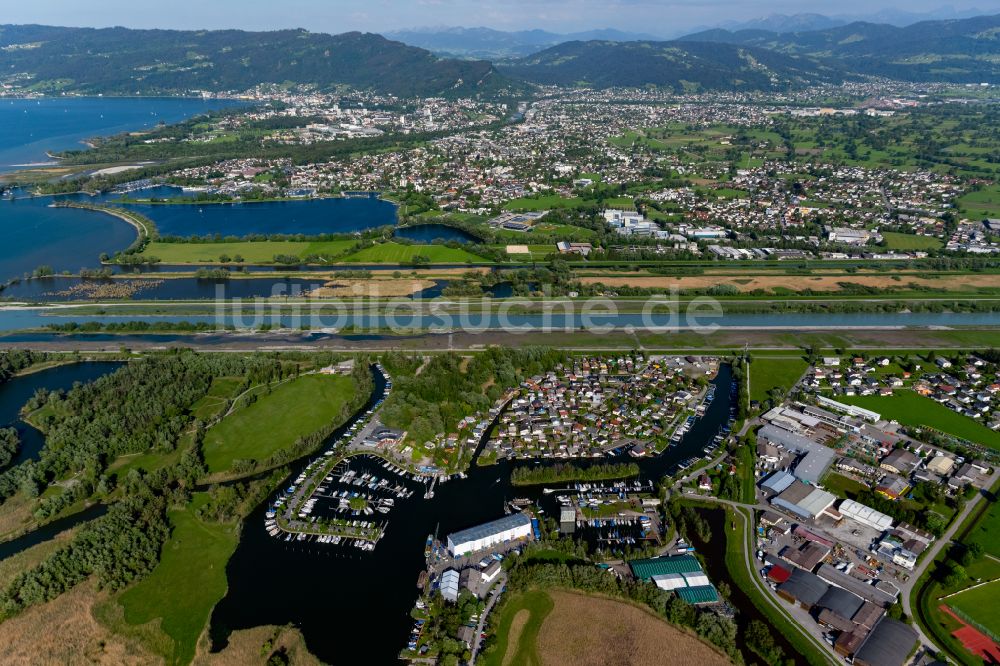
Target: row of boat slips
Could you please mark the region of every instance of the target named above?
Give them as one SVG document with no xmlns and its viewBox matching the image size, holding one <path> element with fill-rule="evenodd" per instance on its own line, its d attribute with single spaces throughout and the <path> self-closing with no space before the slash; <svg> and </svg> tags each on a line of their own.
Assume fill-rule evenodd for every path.
<svg viewBox="0 0 1000 666">
<path fill-rule="evenodd" d="M 655 489 L 652 481 L 643 482 L 637 481 L 629 481 L 586 483 L 576 483 L 562 489 L 544 488 L 543 494 L 562 493 L 577 493 L 584 498 L 613 496 L 625 500 L 627 493 L 651 492 Z M 560 496 L 559 501 L 564 501 Z"/>
<path fill-rule="evenodd" d="M 390 490 L 389 481 L 368 473 L 359 475 L 348 467 L 343 460 L 336 460 L 335 452 L 347 450 L 357 437 L 359 430 L 369 423 L 391 390 L 391 377 L 380 364 L 376 363 L 377 370 L 386 378 L 385 391 L 373 406 L 355 418 L 345 433 L 319 457 L 311 461 L 288 488 L 277 496 L 265 514 L 265 528 L 272 537 L 334 545 L 340 544 L 351 545 L 370 552 L 385 533 L 389 523 L 378 524 L 363 519 L 323 518 L 313 514 L 321 500 L 337 500 L 333 514 L 340 510 L 342 500 L 346 500 L 348 507 L 354 515 L 371 515 L 376 510 L 387 514 L 393 505 L 393 499 L 380 497 L 375 507 L 369 506 L 368 499 L 376 492 Z M 400 483 L 390 487 L 397 498 L 410 497 L 412 492 Z M 350 509 L 351 500 L 361 498 L 363 492 L 354 490 L 355 486 L 365 488 L 364 502 L 358 502 L 359 509 Z M 337 483 L 350 485 L 350 489 L 338 489 L 334 498 L 331 486 Z"/>
</svg>

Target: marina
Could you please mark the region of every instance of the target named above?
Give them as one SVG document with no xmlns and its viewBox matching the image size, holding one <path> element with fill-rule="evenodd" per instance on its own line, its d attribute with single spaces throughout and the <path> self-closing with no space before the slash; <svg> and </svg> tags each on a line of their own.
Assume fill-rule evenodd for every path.
<svg viewBox="0 0 1000 666">
<path fill-rule="evenodd" d="M 570 490 L 575 497 L 578 484 L 569 484 L 545 494 L 542 486 L 516 488 L 510 484 L 510 471 L 522 463 L 503 460 L 487 468 L 472 464 L 462 479 L 457 476 L 435 486 L 433 498 L 423 499 L 419 473 L 415 470 L 398 481 L 416 492 L 406 499 L 394 498 L 390 525 L 373 551 L 365 552 L 353 547 L 333 547 L 319 542 L 276 539 L 259 527 L 247 529 L 226 570 L 231 583 L 228 592 L 213 612 L 210 628 L 214 650 L 225 646 L 230 631 L 266 624 L 296 623 L 302 630 L 311 651 L 323 660 L 347 662 L 392 663 L 415 625 L 407 612 L 413 605 L 413 587 L 420 571 L 426 570 L 429 560 L 446 556 L 440 539 L 451 532 L 501 517 L 511 502 L 536 504 L 546 515 L 559 516 L 558 495 Z M 671 447 L 661 454 L 640 459 L 640 488 L 648 492 L 650 481 L 678 471 L 678 463 L 693 456 L 697 459 L 730 418 L 730 369 L 724 364 L 713 381 L 717 396 L 680 445 Z M 394 640 L 370 641 L 370 622 L 354 613 L 337 611 L 335 629 L 331 631 L 328 608 L 321 600 L 329 595 L 343 596 L 360 595 L 379 599 L 382 612 L 380 635 L 399 637 Z M 636 524 L 587 528 L 619 542 L 605 543 L 604 548 L 637 549 L 645 525 L 641 520 Z M 353 457 L 349 468 L 369 471 L 383 478 L 389 470 L 381 460 L 364 461 Z M 611 483 L 589 484 L 590 494 L 616 498 L 623 489 Z M 248 524 L 262 526 L 274 498 L 270 498 L 253 513 Z M 272 562 L 269 576 L 259 577 L 260 561 Z M 298 583 L 305 576 L 311 581 L 308 595 Z M 634 492 L 634 482 L 627 482 L 625 491 Z M 304 463 L 295 473 L 294 479 L 307 467 Z M 620 543 L 628 538 L 636 539 L 636 544 Z M 423 585 L 433 585 L 425 574 Z"/>
</svg>

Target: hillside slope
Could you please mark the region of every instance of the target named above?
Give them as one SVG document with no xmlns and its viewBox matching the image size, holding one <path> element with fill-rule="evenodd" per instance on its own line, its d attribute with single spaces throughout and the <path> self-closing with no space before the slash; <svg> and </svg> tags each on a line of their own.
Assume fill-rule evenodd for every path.
<svg viewBox="0 0 1000 666">
<path fill-rule="evenodd" d="M 954 20 L 926 21 L 900 28 L 891 25 L 859 22 L 823 30 L 788 33 L 778 33 L 761 30 L 730 31 L 724 30 L 709 30 L 684 37 L 680 41 L 701 43 L 712 42 L 762 48 L 785 54 L 824 58 L 854 72 L 917 81 L 985 82 L 1000 83 L 1000 15 Z"/>
<path fill-rule="evenodd" d="M 636 42 L 578 41 L 565 43 L 501 67 L 502 72 L 537 83 L 552 85 L 586 85 L 598 88 L 658 86 L 682 90 L 776 90 L 819 81 L 841 81 L 845 73 L 810 58 L 778 53 L 759 48 L 712 43 L 680 42 Z"/>
<path fill-rule="evenodd" d="M 426 51 L 375 35 L 355 32 L 338 35 L 317 34 L 301 30 L 284 30 L 275 32 L 136 30 L 122 28 L 90 29 L 37 26 L 0 26 L 0 71 L 4 77 L 27 74 L 34 89 L 51 92 L 62 91 L 111 94 L 173 94 L 196 90 L 223 91 L 248 89 L 260 83 L 312 84 L 323 90 L 344 86 L 405 96 L 490 93 L 508 84 L 489 62 L 441 59 Z"/>
</svg>

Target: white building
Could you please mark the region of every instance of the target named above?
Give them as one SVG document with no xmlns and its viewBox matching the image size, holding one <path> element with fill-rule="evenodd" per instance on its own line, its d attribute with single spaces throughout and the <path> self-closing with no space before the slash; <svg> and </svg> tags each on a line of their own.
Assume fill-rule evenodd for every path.
<svg viewBox="0 0 1000 666">
<path fill-rule="evenodd" d="M 456 602 L 459 595 L 460 577 L 460 573 L 453 569 L 447 569 L 442 573 L 440 581 L 440 591 L 443 598 L 452 602 Z"/>
<path fill-rule="evenodd" d="M 851 416 L 860 417 L 874 423 L 881 420 L 881 414 L 858 406 L 845 404 L 831 399 L 821 395 L 817 395 L 817 401 L 820 404 Z"/>
<path fill-rule="evenodd" d="M 877 511 L 867 506 L 850 499 L 845 499 L 841 503 L 838 509 L 841 514 L 864 525 L 880 531 L 888 530 L 892 527 L 892 519 L 887 515 Z"/>
<path fill-rule="evenodd" d="M 452 556 L 456 556 L 488 548 L 494 545 L 530 536 L 532 531 L 530 518 L 522 513 L 514 513 L 500 519 L 451 534 L 447 538 L 448 549 Z"/>
</svg>

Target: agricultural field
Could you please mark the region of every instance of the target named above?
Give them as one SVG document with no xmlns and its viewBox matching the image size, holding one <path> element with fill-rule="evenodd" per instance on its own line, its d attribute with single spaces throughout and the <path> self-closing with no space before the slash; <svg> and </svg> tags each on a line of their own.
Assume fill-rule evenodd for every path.
<svg viewBox="0 0 1000 666">
<path fill-rule="evenodd" d="M 238 408 L 216 425 L 207 431 L 204 443 L 204 458 L 210 474 L 228 471 L 236 459 L 264 461 L 278 451 L 292 444 L 299 438 L 317 431 L 337 417 L 354 392 L 356 386 L 350 377 L 323 375 L 305 375 L 291 380 L 262 395 L 250 405 Z"/>
<path fill-rule="evenodd" d="M 650 611 L 629 603 L 565 590 L 533 590 L 516 595 L 504 608 L 495 648 L 483 656 L 483 663 L 489 666 L 509 666 L 531 664 L 543 666 L 569 664 L 580 666 L 601 666 L 612 663 L 622 656 L 623 637 L 627 637 L 628 663 L 673 666 L 693 663 L 720 666 L 730 663 L 728 658 L 694 636 L 665 622 Z M 670 645 L 670 650 L 664 650 L 664 645 Z"/>
<path fill-rule="evenodd" d="M 136 627 L 159 619 L 159 629 L 173 640 L 174 647 L 167 663 L 184 664 L 193 660 L 198 639 L 207 623 L 212 609 L 227 591 L 226 565 L 238 542 L 238 527 L 234 524 L 204 522 L 197 517 L 197 510 L 207 499 L 207 494 L 196 494 L 190 504 L 183 509 L 170 511 L 171 536 L 164 546 L 160 562 L 150 575 L 129 588 L 117 598 L 124 611 L 124 621 Z"/>
<path fill-rule="evenodd" d="M 898 390 L 891 396 L 841 396 L 836 398 L 846 403 L 859 406 L 879 412 L 885 419 L 897 420 L 900 424 L 917 427 L 929 427 L 954 436 L 994 448 L 1000 449 L 1000 434 L 963 415 L 957 413 L 934 401 L 907 390 Z"/>
<path fill-rule="evenodd" d="M 497 640 L 493 648 L 482 656 L 482 663 L 486 666 L 508 666 L 514 664 L 530 664 L 537 665 L 542 664 L 536 642 L 542 624 L 555 605 L 547 592 L 539 590 L 531 590 L 519 594 L 507 600 L 503 606 L 497 627 Z"/>
<path fill-rule="evenodd" d="M 462 248 L 453 248 L 442 245 L 405 245 L 392 242 L 385 242 L 366 248 L 342 258 L 344 263 L 378 263 L 401 264 L 413 263 L 416 257 L 425 257 L 432 263 L 461 263 L 482 262 L 487 260 Z"/>
<path fill-rule="evenodd" d="M 333 241 L 244 241 L 209 243 L 169 243 L 153 241 L 146 247 L 141 256 L 158 258 L 161 263 L 172 264 L 218 263 L 220 256 L 226 255 L 231 259 L 238 256 L 242 258 L 244 263 L 271 263 L 276 255 L 296 256 L 300 258 L 315 254 L 329 256 L 337 255 L 347 251 L 354 246 L 356 241 L 350 240 L 335 240 Z"/>
<path fill-rule="evenodd" d="M 975 192 L 971 192 L 959 198 L 957 203 L 961 210 L 972 219 L 985 218 L 1000 218 L 1000 185 L 992 185 Z"/>
<path fill-rule="evenodd" d="M 809 365 L 803 358 L 779 358 L 759 357 L 753 359 L 750 365 L 750 400 L 762 401 L 768 399 L 768 392 L 775 388 L 780 388 L 787 392 L 802 375 Z"/>
</svg>

